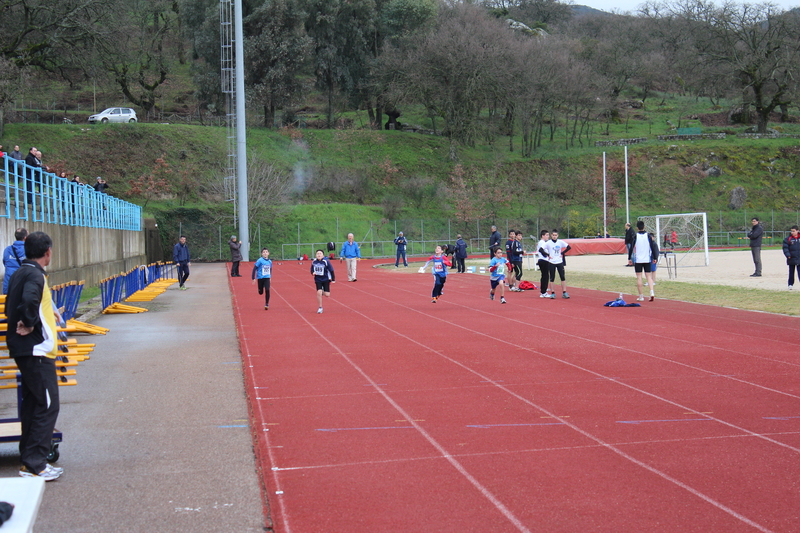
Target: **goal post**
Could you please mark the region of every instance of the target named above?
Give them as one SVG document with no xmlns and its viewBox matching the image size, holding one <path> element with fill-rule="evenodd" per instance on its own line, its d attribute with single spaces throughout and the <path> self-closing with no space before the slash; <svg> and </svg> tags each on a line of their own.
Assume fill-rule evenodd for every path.
<svg viewBox="0 0 800 533">
<path fill-rule="evenodd" d="M 708 234 L 707 217 L 706 212 L 698 213 L 669 214 L 639 217 L 645 224 L 645 230 L 654 234 L 658 240 L 661 251 L 673 249 L 673 231 L 676 235 L 678 241 L 674 245 L 674 251 L 676 255 L 676 265 L 681 266 L 709 266 Z"/>
</svg>

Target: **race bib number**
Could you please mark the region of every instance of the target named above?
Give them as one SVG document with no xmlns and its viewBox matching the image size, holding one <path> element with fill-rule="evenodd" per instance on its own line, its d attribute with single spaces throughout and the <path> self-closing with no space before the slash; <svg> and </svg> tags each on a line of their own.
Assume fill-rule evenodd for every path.
<svg viewBox="0 0 800 533">
<path fill-rule="evenodd" d="M 434 272 L 443 272 L 444 270 L 444 266 L 443 262 L 435 262 L 434 265 Z"/>
<path fill-rule="evenodd" d="M 264 277 L 270 277 L 271 275 L 271 265 L 267 264 L 261 266 L 261 276 Z"/>
<path fill-rule="evenodd" d="M 324 276 L 325 274 L 325 265 L 323 264 L 314 264 L 314 275 L 317 276 Z"/>
</svg>

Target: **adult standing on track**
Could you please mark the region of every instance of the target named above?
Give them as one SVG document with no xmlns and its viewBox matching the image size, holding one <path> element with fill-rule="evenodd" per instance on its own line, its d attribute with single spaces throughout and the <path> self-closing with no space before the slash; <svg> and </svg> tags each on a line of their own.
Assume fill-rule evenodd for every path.
<svg viewBox="0 0 800 533">
<path fill-rule="evenodd" d="M 20 410 L 21 432 L 19 447 L 22 465 L 18 475 L 22 477 L 39 477 L 47 481 L 58 479 L 64 470 L 47 464 L 54 430 L 60 407 L 55 358 L 58 354 L 56 322 L 57 318 L 44 268 L 50 264 L 52 253 L 52 241 L 48 235 L 42 232 L 32 232 L 25 241 L 26 260 L 10 279 L 6 310 L 8 320 L 7 343 L 10 356 L 14 359 L 21 375 L 21 393 L 22 401 Z"/>
<path fill-rule="evenodd" d="M 494 258 L 495 250 L 501 246 L 502 235 L 497 231 L 497 227 L 494 225 L 491 226 L 492 233 L 491 233 L 489 241 L 490 259 Z"/>
<path fill-rule="evenodd" d="M 241 241 L 237 241 L 236 235 L 232 235 L 229 244 L 231 255 L 231 260 L 232 264 L 231 269 L 231 277 L 242 277 L 239 273 L 239 267 L 242 260 L 241 247 Z"/>
<path fill-rule="evenodd" d="M 407 241 L 402 231 L 398 233 L 398 237 L 394 239 L 394 244 L 397 246 L 395 268 L 399 267 L 399 262 L 402 256 L 404 267 L 408 266 L 406 255 L 406 251 Z"/>
<path fill-rule="evenodd" d="M 626 251 L 630 257 L 630 252 L 636 238 L 636 232 L 632 228 L 630 223 L 626 221 L 625 228 L 625 241 Z M 626 266 L 633 266 L 630 264 L 626 264 Z"/>
<path fill-rule="evenodd" d="M 754 216 L 751 221 L 752 229 L 746 234 L 750 241 L 751 252 L 756 271 L 749 277 L 761 277 L 762 273 L 761 251 L 763 234 L 763 229 L 758 218 Z"/>
<path fill-rule="evenodd" d="M 629 252 L 628 256 L 630 264 L 634 265 L 637 279 L 637 284 L 638 294 L 637 301 L 644 301 L 642 281 L 642 273 L 644 273 L 650 288 L 650 301 L 654 301 L 654 282 L 652 274 L 652 266 L 657 263 L 658 257 L 658 248 L 649 233 L 644 230 L 644 222 L 640 220 L 636 223 L 638 231 L 636 235 L 636 239 L 633 246 Z"/>
<path fill-rule="evenodd" d="M 186 242 L 186 236 L 180 236 L 179 242 L 173 247 L 173 259 L 177 266 L 179 287 L 180 290 L 186 290 L 185 283 L 189 276 L 190 271 L 189 268 L 191 264 L 190 261 L 190 252 Z"/>
<path fill-rule="evenodd" d="M 457 267 L 457 273 L 465 273 L 465 259 L 468 257 L 467 252 L 467 245 L 460 234 L 457 235 L 457 240 L 455 244 L 455 252 L 454 256 L 456 261 Z"/>
<path fill-rule="evenodd" d="M 792 290 L 795 279 L 795 269 L 800 279 L 800 232 L 797 225 L 793 225 L 790 230 L 790 235 L 784 240 L 782 248 L 784 254 L 787 259 L 787 264 L 789 268 L 788 290 Z"/>
<path fill-rule="evenodd" d="M 341 248 L 340 257 L 345 260 L 347 266 L 348 282 L 357 282 L 357 261 L 361 258 L 359 245 L 354 240 L 354 235 L 350 232 L 347 236 L 347 241 L 344 242 Z"/>
</svg>

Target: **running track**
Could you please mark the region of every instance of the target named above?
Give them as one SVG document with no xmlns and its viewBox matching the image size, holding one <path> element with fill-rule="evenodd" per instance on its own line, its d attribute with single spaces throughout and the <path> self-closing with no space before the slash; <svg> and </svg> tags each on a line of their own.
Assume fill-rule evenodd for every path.
<svg viewBox="0 0 800 533">
<path fill-rule="evenodd" d="M 249 279 L 251 265 L 241 265 L 246 277 L 230 280 L 251 411 L 255 448 L 263 479 L 271 525 L 277 533 L 342 532 L 751 532 L 800 532 L 800 319 L 662 300 L 634 308 L 604 308 L 614 294 L 570 289 L 571 299 L 544 300 L 534 291 L 507 294 L 508 305 L 488 300 L 489 278 L 470 274 L 450 274 L 442 300 L 431 305 L 432 276 L 373 269 L 371 261 L 360 261 L 358 282 L 348 284 L 344 264 L 333 262 L 339 279 L 319 316 L 308 262 L 275 264 L 269 312 Z"/>
</svg>

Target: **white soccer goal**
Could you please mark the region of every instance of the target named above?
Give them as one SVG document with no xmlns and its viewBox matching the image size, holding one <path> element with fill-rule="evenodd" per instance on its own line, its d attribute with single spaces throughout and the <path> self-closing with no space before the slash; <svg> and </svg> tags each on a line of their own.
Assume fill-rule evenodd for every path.
<svg viewBox="0 0 800 533">
<path fill-rule="evenodd" d="M 663 251 L 672 249 L 671 239 L 673 231 L 677 234 L 678 243 L 674 245 L 677 266 L 709 266 L 709 260 L 707 218 L 706 213 L 697 213 L 671 214 L 642 217 L 638 218 L 644 222 L 646 231 L 653 233 L 658 240 L 659 248 Z"/>
</svg>

